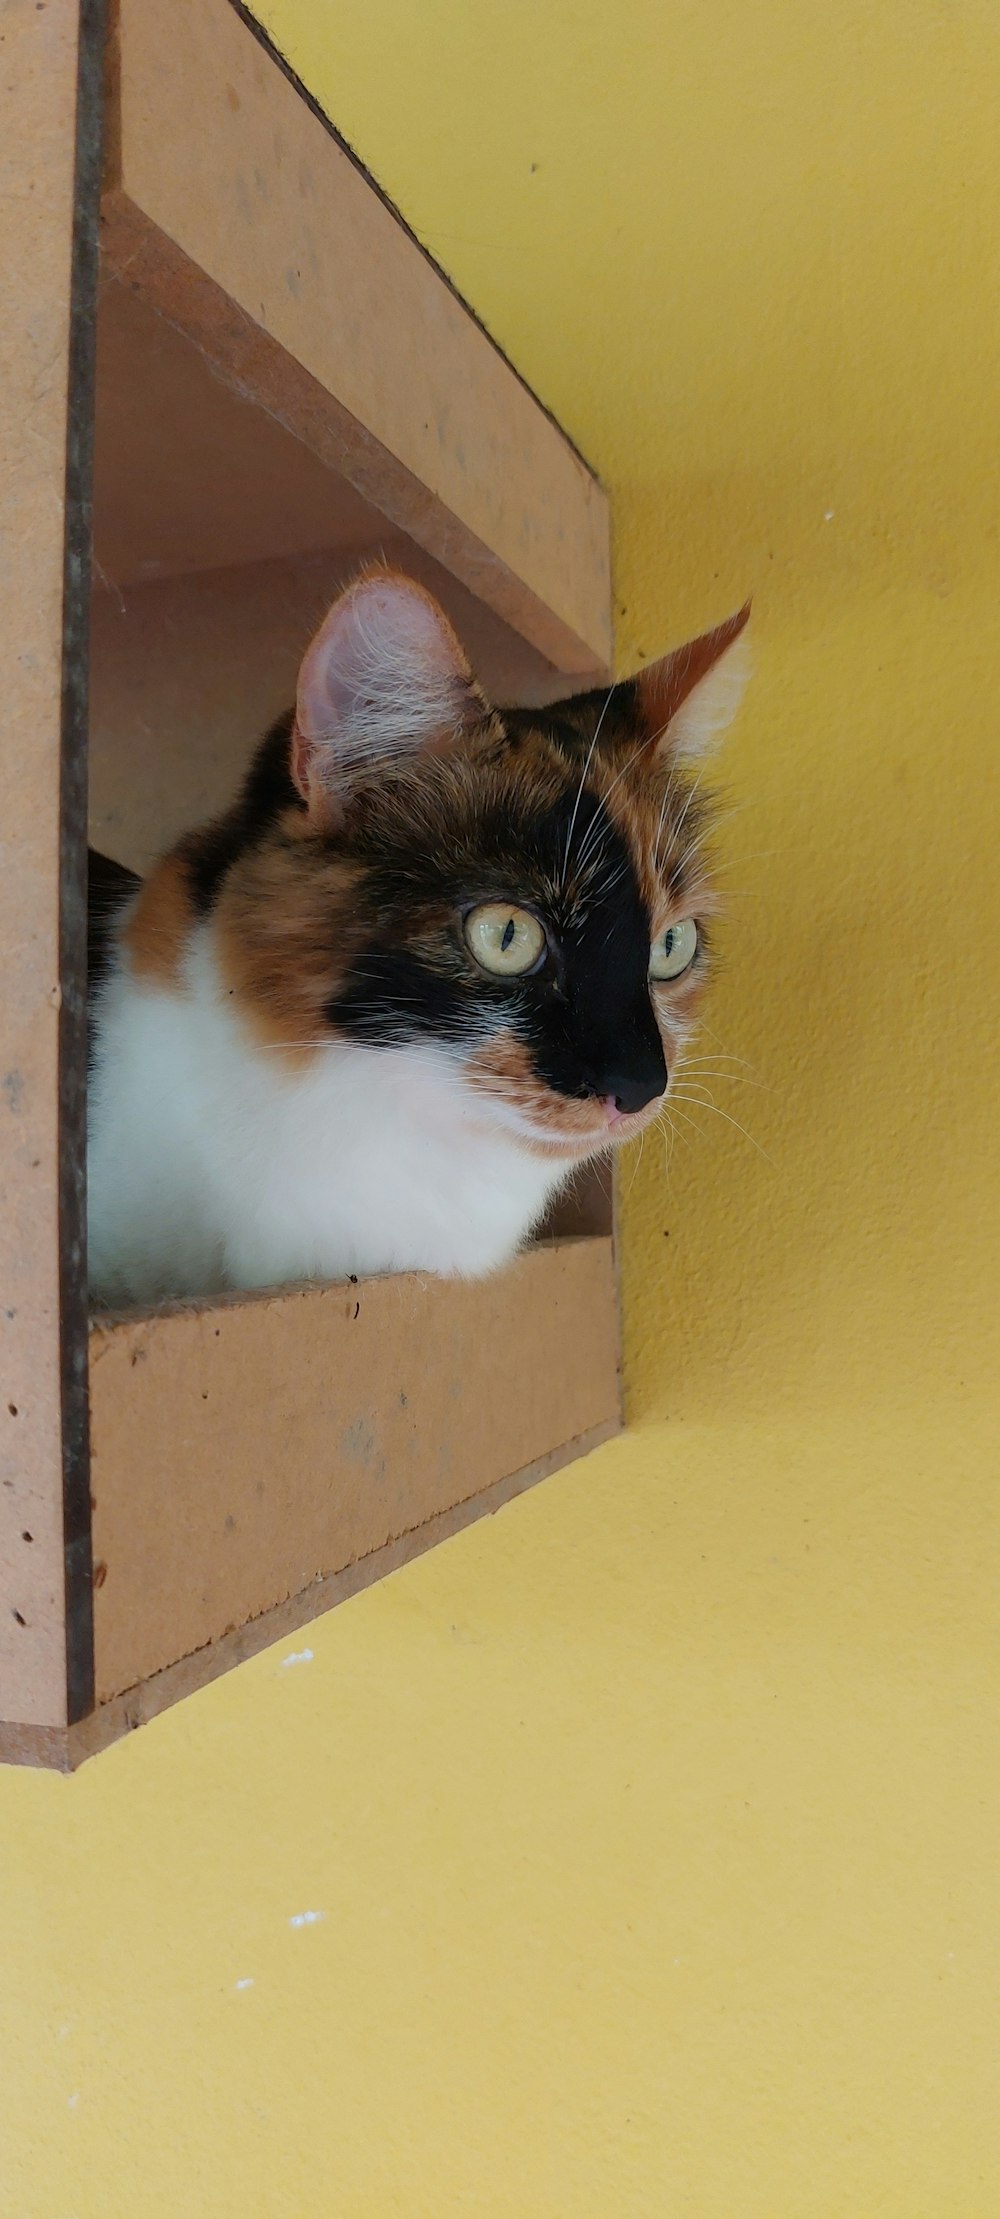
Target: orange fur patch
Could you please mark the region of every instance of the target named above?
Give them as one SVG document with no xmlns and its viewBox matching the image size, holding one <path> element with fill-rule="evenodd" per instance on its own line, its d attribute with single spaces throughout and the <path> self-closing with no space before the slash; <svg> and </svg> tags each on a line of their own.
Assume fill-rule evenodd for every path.
<svg viewBox="0 0 1000 2219">
<path fill-rule="evenodd" d="M 144 884 L 124 928 L 124 942 L 135 977 L 167 989 L 176 989 L 180 983 L 183 953 L 195 917 L 184 856 L 176 850 L 158 863 Z"/>
<path fill-rule="evenodd" d="M 323 1020 L 326 1005 L 338 989 L 359 940 L 353 898 L 359 875 L 357 868 L 332 856 L 309 835 L 305 820 L 289 813 L 282 828 L 295 836 L 262 844 L 238 859 L 228 875 L 212 917 L 214 949 L 224 988 L 263 1047 L 281 1047 L 293 1063 L 307 1063 L 329 1037 Z"/>
</svg>

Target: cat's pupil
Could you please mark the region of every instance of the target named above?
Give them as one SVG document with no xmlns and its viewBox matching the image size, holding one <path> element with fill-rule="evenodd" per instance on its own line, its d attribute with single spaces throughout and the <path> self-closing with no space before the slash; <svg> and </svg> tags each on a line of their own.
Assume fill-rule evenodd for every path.
<svg viewBox="0 0 1000 2219">
<path fill-rule="evenodd" d="M 503 932 L 500 945 L 502 952 L 506 952 L 514 940 L 516 929 L 514 918 L 510 918 L 507 923 Z"/>
<path fill-rule="evenodd" d="M 667 956 L 671 954 L 675 935 L 673 928 L 669 928 L 666 932 L 664 938 L 664 949 Z"/>
</svg>

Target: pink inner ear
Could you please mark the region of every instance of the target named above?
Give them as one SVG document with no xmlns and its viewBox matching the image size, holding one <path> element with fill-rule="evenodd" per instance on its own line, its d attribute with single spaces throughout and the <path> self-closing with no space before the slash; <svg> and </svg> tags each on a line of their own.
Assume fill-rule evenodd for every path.
<svg viewBox="0 0 1000 2219">
<path fill-rule="evenodd" d="M 687 699 L 744 630 L 751 614 L 751 605 L 748 600 L 741 609 L 721 624 L 644 669 L 638 674 L 637 685 L 644 720 L 651 739 L 661 739 Z"/>
<path fill-rule="evenodd" d="M 447 618 L 423 589 L 397 573 L 376 573 L 355 583 L 332 607 L 306 653 L 300 672 L 297 705 L 299 726 L 307 737 L 320 740 L 353 730 L 362 717 L 371 726 L 374 749 L 412 724 L 418 741 L 426 736 L 431 716 L 439 723 L 453 705 L 456 688 L 469 682 L 469 666 Z"/>
</svg>

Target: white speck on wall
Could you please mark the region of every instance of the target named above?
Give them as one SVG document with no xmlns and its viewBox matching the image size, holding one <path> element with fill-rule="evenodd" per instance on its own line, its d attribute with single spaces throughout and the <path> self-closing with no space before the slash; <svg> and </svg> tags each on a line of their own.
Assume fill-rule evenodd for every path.
<svg viewBox="0 0 1000 2219">
<path fill-rule="evenodd" d="M 237 1992 L 241 1992 L 250 1989 L 255 1985 L 253 1977 L 248 1976 L 238 1979 L 234 1984 Z"/>
<path fill-rule="evenodd" d="M 68 2107 L 71 2111 L 76 2110 L 79 2105 L 81 2095 L 77 2092 L 70 2095 L 68 2099 Z"/>
<path fill-rule="evenodd" d="M 824 513 L 824 521 L 830 521 L 834 520 L 835 512 L 831 510 Z"/>
<path fill-rule="evenodd" d="M 290 1916 L 288 1923 L 292 1928 L 300 1928 L 321 1922 L 325 1917 L 325 1913 L 319 1910 L 306 1910 Z"/>
<path fill-rule="evenodd" d="M 299 1652 L 292 1652 L 281 1658 L 281 1668 L 285 1669 L 292 1666 L 313 1661 L 313 1650 L 308 1647 Z"/>
</svg>

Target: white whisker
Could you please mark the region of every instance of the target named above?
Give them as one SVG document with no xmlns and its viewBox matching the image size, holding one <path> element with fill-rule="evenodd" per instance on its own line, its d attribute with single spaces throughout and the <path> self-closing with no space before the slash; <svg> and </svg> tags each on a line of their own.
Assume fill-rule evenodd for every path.
<svg viewBox="0 0 1000 2219">
<path fill-rule="evenodd" d="M 628 1190 L 628 1196 L 631 1196 L 641 1164 L 645 1139 L 645 1130 L 639 1134 L 639 1146 L 633 1171 Z"/>
<path fill-rule="evenodd" d="M 751 1070 L 755 1068 L 749 1060 L 740 1056 L 734 1052 L 726 1050 L 725 1046 L 720 1037 L 704 1020 L 700 1020 L 698 1030 L 708 1039 L 715 1042 L 716 1046 L 726 1058 L 741 1064 L 746 1069 Z"/>
<path fill-rule="evenodd" d="M 671 1114 L 682 1118 L 683 1122 L 701 1137 L 704 1137 L 703 1129 L 693 1120 L 677 1107 L 677 1097 L 672 1095 L 669 1099 Z M 690 1147 L 690 1141 L 686 1144 Z M 678 1137 L 684 1137 L 678 1134 Z"/>
<path fill-rule="evenodd" d="M 667 807 L 676 799 L 677 789 L 672 771 L 666 783 L 653 844 L 653 871 L 655 876 L 661 870 L 661 859 L 660 850 Z"/>
<path fill-rule="evenodd" d="M 604 836 L 608 828 L 607 811 L 607 803 L 621 781 L 635 766 L 633 757 L 629 755 L 626 759 L 606 790 L 599 798 L 598 806 L 590 827 L 581 845 L 580 853 L 577 859 L 578 868 L 582 868 L 595 838 L 595 826 L 600 826 L 600 837 Z"/>
<path fill-rule="evenodd" d="M 681 1133 L 674 1124 L 669 1113 L 669 1102 L 658 1114 L 655 1124 L 665 1124 L 669 1130 L 673 1144 L 680 1140 L 687 1148 L 691 1145 L 686 1135 Z M 666 1159 L 667 1170 L 672 1160 L 672 1147 Z"/>
<path fill-rule="evenodd" d="M 567 836 L 563 860 L 562 883 L 565 887 L 568 872 L 569 856 L 580 804 L 607 711 L 615 690 L 614 683 L 608 691 L 605 701 L 597 721 L 592 741 L 581 774 Z"/>
<path fill-rule="evenodd" d="M 712 1101 L 700 1096 L 695 1096 L 680 1092 L 670 1096 L 672 1103 L 679 1101 L 688 1101 L 694 1106 L 707 1109 L 734 1127 L 748 1141 L 770 1166 L 774 1171 L 778 1168 L 768 1153 L 747 1129 L 735 1118 Z"/>
<path fill-rule="evenodd" d="M 690 789 L 679 819 L 674 829 L 675 838 L 679 835 L 703 781 L 706 773 L 706 766 L 702 767 Z"/>
<path fill-rule="evenodd" d="M 677 1076 L 695 1076 L 700 1082 L 712 1079 L 747 1085 L 757 1090 L 773 1093 L 775 1090 L 766 1082 L 749 1078 L 744 1074 L 722 1069 L 678 1061 L 675 1066 Z"/>
</svg>

